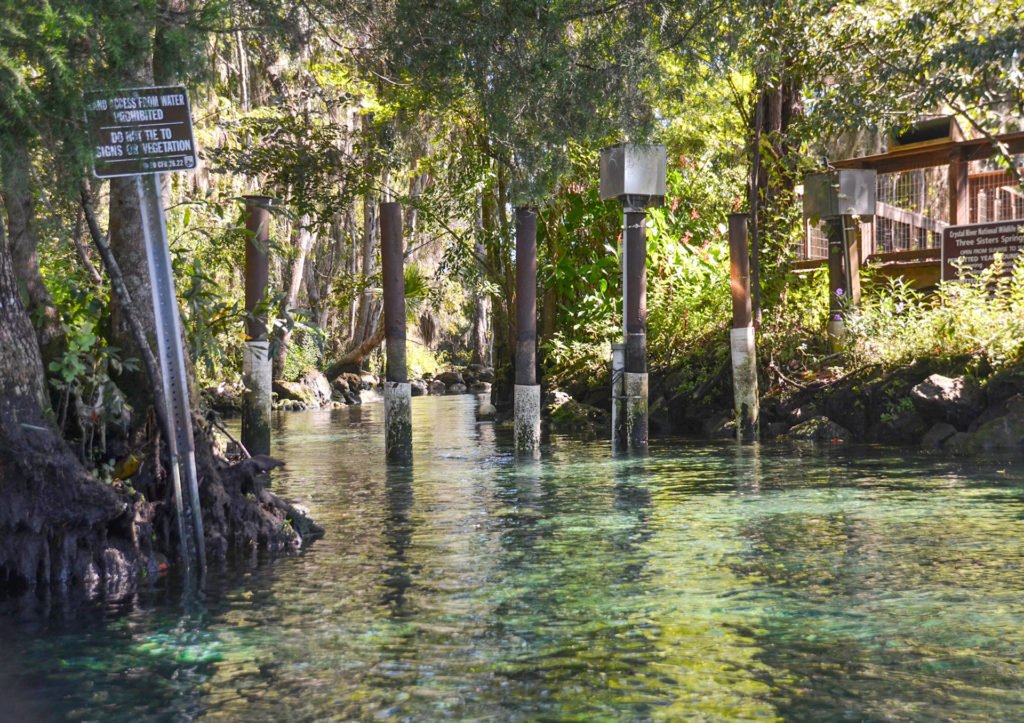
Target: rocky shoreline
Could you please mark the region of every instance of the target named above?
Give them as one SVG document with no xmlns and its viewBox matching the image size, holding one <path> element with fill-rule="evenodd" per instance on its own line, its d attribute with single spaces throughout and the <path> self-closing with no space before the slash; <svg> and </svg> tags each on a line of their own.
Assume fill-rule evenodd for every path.
<svg viewBox="0 0 1024 723">
<path fill-rule="evenodd" d="M 774 385 L 761 399 L 761 441 L 781 440 L 835 444 L 853 442 L 927 448 L 961 456 L 1002 452 L 1024 452 L 1024 368 L 1015 365 L 990 374 L 968 373 L 969 360 L 923 360 L 907 366 L 890 369 L 870 366 L 847 372 L 826 369 L 810 381 Z M 651 436 L 680 435 L 708 439 L 734 439 L 735 431 L 728 374 L 720 375 L 694 393 L 679 393 L 673 389 L 674 373 L 651 374 Z M 347 407 L 381 399 L 381 379 L 369 373 L 345 372 L 331 382 L 320 372 L 311 371 L 295 382 L 274 381 L 275 409 L 286 411 Z M 543 418 L 550 431 L 595 437 L 610 432 L 610 388 L 600 380 L 594 385 L 573 390 L 547 389 L 544 395 Z M 489 393 L 494 377 L 494 370 L 477 364 L 411 380 L 413 396 Z M 241 389 L 224 384 L 204 390 L 205 404 L 223 414 L 237 414 L 241 406 Z"/>
<path fill-rule="evenodd" d="M 971 360 L 926 360 L 888 370 L 876 365 L 850 371 L 824 370 L 813 380 L 772 386 L 761 400 L 760 440 L 833 444 L 868 443 L 926 449 L 963 457 L 979 455 L 1014 455 L 1024 453 L 1024 365 L 1011 366 L 992 373 L 971 372 Z M 736 435 L 730 380 L 727 373 L 700 387 L 697 394 L 675 392 L 672 373 L 651 374 L 651 437 L 674 434 L 704 439 L 734 439 Z M 552 431 L 603 434 L 610 431 L 610 393 L 607 386 L 599 385 L 574 392 L 549 391 L 545 396 L 546 417 Z"/>
<path fill-rule="evenodd" d="M 313 370 L 307 372 L 296 381 L 278 380 L 273 381 L 274 410 L 295 411 L 342 408 L 382 399 L 382 379 L 368 372 L 345 371 L 331 381 L 322 372 Z M 429 373 L 410 380 L 412 396 L 435 396 L 489 393 L 494 379 L 494 369 L 480 365 L 472 364 L 462 369 L 450 369 L 434 375 Z M 242 387 L 225 382 L 203 390 L 204 406 L 228 416 L 241 413 Z"/>
</svg>

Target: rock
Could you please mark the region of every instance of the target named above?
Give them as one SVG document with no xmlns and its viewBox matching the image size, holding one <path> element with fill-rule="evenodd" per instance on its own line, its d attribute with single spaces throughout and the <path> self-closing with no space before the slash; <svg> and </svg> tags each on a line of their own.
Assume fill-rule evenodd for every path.
<svg viewBox="0 0 1024 723">
<path fill-rule="evenodd" d="M 439 373 L 436 377 L 436 379 L 442 382 L 447 386 L 458 384 L 465 385 L 465 381 L 461 373 L 453 370 L 450 370 Z"/>
<path fill-rule="evenodd" d="M 410 380 L 411 396 L 416 397 L 428 394 L 428 384 L 423 380 Z"/>
<path fill-rule="evenodd" d="M 429 383 L 434 377 L 432 373 L 430 372 L 425 372 L 422 376 L 423 380 Z"/>
<path fill-rule="evenodd" d="M 548 413 L 552 412 L 562 405 L 571 400 L 571 396 L 562 390 L 556 389 L 552 389 L 543 393 L 542 399 L 542 403 Z"/>
<path fill-rule="evenodd" d="M 886 444 L 903 444 L 910 445 L 917 444 L 929 429 L 929 424 L 907 400 L 880 414 L 878 423 L 867 430 L 866 439 Z"/>
<path fill-rule="evenodd" d="M 271 471 L 276 468 L 285 466 L 285 461 L 263 454 L 256 454 L 249 458 L 238 463 L 239 467 L 244 467 L 249 474 L 263 474 Z"/>
<path fill-rule="evenodd" d="M 703 429 L 706 436 L 712 439 L 734 439 L 736 436 L 736 424 L 735 415 L 724 411 L 720 411 L 712 416 L 705 424 Z"/>
<path fill-rule="evenodd" d="M 479 381 L 493 384 L 495 378 L 495 374 L 493 368 L 487 367 L 477 372 L 476 375 Z"/>
<path fill-rule="evenodd" d="M 1010 405 L 1006 414 L 986 422 L 979 427 L 973 434 L 973 448 L 977 451 L 983 452 L 1008 451 L 1024 452 L 1024 405 L 1019 400 L 1016 404 Z"/>
<path fill-rule="evenodd" d="M 975 443 L 975 438 L 973 433 L 965 432 L 957 432 L 947 439 L 943 445 L 943 449 L 953 455 L 958 456 L 972 456 L 978 453 L 978 449 Z"/>
<path fill-rule="evenodd" d="M 976 431 L 983 425 L 998 418 L 1011 414 L 1024 414 L 1024 396 L 1020 395 L 1015 395 L 995 403 L 991 404 L 974 419 L 966 431 L 972 432 Z"/>
<path fill-rule="evenodd" d="M 984 404 L 984 394 L 975 384 L 965 382 L 964 377 L 950 378 L 937 374 L 933 374 L 922 382 L 912 388 L 910 397 L 914 406 L 925 419 L 937 422 L 942 421 L 950 423 L 959 428 L 966 428 L 970 421 L 980 413 Z"/>
<path fill-rule="evenodd" d="M 353 389 L 343 378 L 339 377 L 330 384 L 334 392 L 330 397 L 336 402 L 341 402 L 347 405 L 354 405 L 359 392 L 359 387 L 357 386 Z"/>
<path fill-rule="evenodd" d="M 335 393 L 331 385 L 323 374 L 317 371 L 307 372 L 299 381 L 294 382 L 279 380 L 273 382 L 273 390 L 278 396 L 279 400 L 286 401 L 301 402 L 303 410 L 308 408 L 315 409 L 330 404 Z M 295 405 L 282 406 L 280 408 L 295 409 Z"/>
<path fill-rule="evenodd" d="M 450 395 L 458 395 L 467 393 L 467 388 L 465 384 L 459 383 L 455 383 L 448 385 L 445 394 Z"/>
<path fill-rule="evenodd" d="M 785 435 L 786 440 L 837 443 L 847 441 L 851 436 L 849 431 L 826 417 L 818 416 L 793 426 Z"/>
<path fill-rule="evenodd" d="M 796 425 L 809 420 L 820 415 L 820 413 L 814 404 L 805 404 L 788 410 L 786 416 L 790 424 Z"/>
<path fill-rule="evenodd" d="M 222 382 L 216 386 L 209 387 L 203 390 L 202 396 L 208 407 L 223 415 L 228 416 L 241 412 L 243 388 L 226 382 Z"/>
<path fill-rule="evenodd" d="M 275 380 L 272 387 L 273 392 L 277 394 L 279 400 L 286 402 L 298 401 L 304 404 L 317 404 L 315 393 L 303 384 L 299 382 L 292 382 L 281 380 Z M 286 407 L 282 404 L 281 408 L 292 408 Z"/>
<path fill-rule="evenodd" d="M 611 397 L 612 391 L 610 385 L 599 385 L 590 389 L 582 396 L 579 399 L 581 403 L 610 411 L 611 407 Z M 651 389 L 649 396 L 652 400 L 656 398 L 655 390 Z M 648 414 L 655 414 L 653 403 Z"/>
<path fill-rule="evenodd" d="M 492 420 L 496 417 L 497 411 L 496 407 L 488 402 L 484 402 L 479 405 L 477 412 L 477 419 L 483 421 Z"/>
<path fill-rule="evenodd" d="M 949 424 L 944 422 L 936 423 L 921 439 L 921 446 L 928 449 L 936 449 L 942 447 L 944 443 L 957 433 L 956 428 Z"/>
<path fill-rule="evenodd" d="M 464 383 L 469 387 L 476 383 L 478 379 L 476 374 L 466 368 L 462 373 Z"/>
<path fill-rule="evenodd" d="M 610 425 L 610 414 L 600 409 L 582 404 L 570 399 L 551 411 L 551 428 L 560 431 L 585 431 L 596 432 Z"/>
<path fill-rule="evenodd" d="M 990 405 L 1024 394 L 1024 367 L 1016 365 L 1001 370 L 990 376 L 985 383 L 986 395 Z"/>
<path fill-rule="evenodd" d="M 789 429 L 791 425 L 785 422 L 771 422 L 764 426 L 764 433 L 767 439 L 775 439 L 784 436 Z"/>
<path fill-rule="evenodd" d="M 374 389 L 379 385 L 379 381 L 376 376 L 367 372 L 363 372 L 359 377 L 362 389 Z"/>
<path fill-rule="evenodd" d="M 310 390 L 313 400 L 317 406 L 324 406 L 328 404 L 332 401 L 332 389 L 331 385 L 324 374 L 318 371 L 314 370 L 306 372 L 300 380 L 300 383 Z"/>
<path fill-rule="evenodd" d="M 469 389 L 471 393 L 486 393 L 490 392 L 491 388 L 491 383 L 477 381 L 472 384 Z"/>
<path fill-rule="evenodd" d="M 375 403 L 383 400 L 383 393 L 382 389 L 374 388 L 369 389 L 362 389 L 359 394 L 360 403 Z"/>
<path fill-rule="evenodd" d="M 305 403 L 301 401 L 293 399 L 286 399 L 279 402 L 276 406 L 277 409 L 283 411 L 304 411 L 307 407 Z"/>
<path fill-rule="evenodd" d="M 362 387 L 362 381 L 359 375 L 351 372 L 345 372 L 337 378 L 340 380 L 344 380 L 348 386 L 349 391 L 356 394 Z"/>
<path fill-rule="evenodd" d="M 445 395 L 447 387 L 444 382 L 434 379 L 429 384 L 429 394 L 434 395 Z"/>
<path fill-rule="evenodd" d="M 471 363 L 465 367 L 465 371 L 478 377 L 486 368 L 484 365 L 477 363 Z"/>
</svg>

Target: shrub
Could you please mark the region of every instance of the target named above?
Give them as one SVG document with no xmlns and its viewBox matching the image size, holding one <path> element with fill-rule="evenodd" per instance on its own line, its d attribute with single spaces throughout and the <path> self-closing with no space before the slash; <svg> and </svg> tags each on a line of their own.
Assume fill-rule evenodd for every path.
<svg viewBox="0 0 1024 723">
<path fill-rule="evenodd" d="M 856 363 L 903 364 L 924 357 L 971 357 L 995 370 L 1016 361 L 1024 350 L 1024 264 L 1017 264 L 1011 274 L 1006 274 L 1003 258 L 998 254 L 992 265 L 981 273 L 965 272 L 960 280 L 942 282 L 934 295 L 928 297 L 910 288 L 906 281 L 899 279 L 867 284 L 860 307 L 845 311 L 846 328 L 849 334 L 849 353 Z"/>
</svg>

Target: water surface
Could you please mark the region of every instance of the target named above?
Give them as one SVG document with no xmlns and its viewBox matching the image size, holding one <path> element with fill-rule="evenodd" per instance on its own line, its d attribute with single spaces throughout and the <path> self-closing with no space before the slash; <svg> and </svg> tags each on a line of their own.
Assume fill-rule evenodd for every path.
<svg viewBox="0 0 1024 723">
<path fill-rule="evenodd" d="M 474 397 L 414 399 L 415 464 L 411 470 L 389 468 L 383 463 L 382 406 L 281 415 L 272 452 L 288 462 L 274 479 L 274 490 L 308 507 L 328 533 L 301 556 L 214 572 L 204 602 L 184 611 L 171 580 L 130 600 L 70 609 L 58 605 L 43 616 L 7 609 L 0 618 L 4 654 L 0 663 L 0 720 L 329 720 L 376 719 L 597 720 L 606 719 L 1024 720 L 1024 484 L 1020 465 L 964 463 L 893 450 L 657 442 L 646 458 L 612 458 L 605 443 L 554 438 L 539 463 L 514 461 L 508 433 L 474 420 Z"/>
</svg>

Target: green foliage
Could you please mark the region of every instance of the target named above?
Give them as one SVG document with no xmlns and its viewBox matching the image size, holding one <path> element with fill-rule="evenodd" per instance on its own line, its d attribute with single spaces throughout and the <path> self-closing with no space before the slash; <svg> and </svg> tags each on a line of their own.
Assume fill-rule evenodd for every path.
<svg viewBox="0 0 1024 723">
<path fill-rule="evenodd" d="M 203 271 L 203 265 L 194 257 L 185 269 L 177 269 L 180 298 L 183 302 L 182 312 L 185 334 L 192 360 L 198 371 L 211 381 L 224 378 L 228 369 L 238 364 L 241 339 L 240 331 L 245 312 L 237 299 L 225 294 L 213 275 Z"/>
<path fill-rule="evenodd" d="M 125 422 L 129 411 L 122 392 L 111 378 L 125 370 L 138 369 L 138 362 L 134 358 L 122 359 L 118 348 L 109 345 L 97 331 L 97 323 L 107 320 L 107 309 L 102 299 L 96 297 L 91 290 L 81 286 L 58 287 L 58 300 L 63 311 L 66 328 L 66 348 L 61 357 L 50 362 L 47 370 L 50 383 L 57 393 L 56 413 L 58 425 L 63 428 L 73 419 L 79 433 L 80 453 L 84 462 L 91 463 L 96 452 L 103 452 L 105 445 L 105 431 L 108 425 Z"/>
<path fill-rule="evenodd" d="M 793 282 L 788 263 L 802 220 L 791 186 L 815 161 L 805 157 L 812 135 L 829 139 L 853 127 L 886 130 L 922 113 L 949 108 L 989 131 L 1006 122 L 1006 109 L 1024 110 L 1019 2 L 954 3 L 943 0 L 759 3 L 664 2 L 443 3 L 403 0 L 366 7 L 353 3 L 197 0 L 180 16 L 154 0 L 0 0 L 0 149 L 27 142 L 34 157 L 44 275 L 71 331 L 69 352 L 50 369 L 64 399 L 94 399 L 120 360 L 101 338 L 107 330 L 106 290 L 89 288 L 66 241 L 76 225 L 75 202 L 85 171 L 80 99 L 85 88 L 131 84 L 151 70 L 159 80 L 189 81 L 204 164 L 197 174 L 173 179 L 169 228 L 190 356 L 204 382 L 237 375 L 244 337 L 241 196 L 255 191 L 280 197 L 274 228 L 272 286 L 288 275 L 298 223 L 317 233 L 306 274 L 323 298 L 299 299 L 310 311 L 285 315 L 275 294 L 266 309 L 277 334 L 290 325 L 295 332 L 283 374 L 290 379 L 323 362 L 324 347 L 345 348 L 349 303 L 380 285 L 379 275 L 359 263 L 372 214 L 362 212 L 385 190 L 417 214 L 409 240 L 423 266 L 409 265 L 406 278 L 409 321 L 423 313 L 443 315 L 448 336 L 456 339 L 475 296 L 491 297 L 497 336 L 506 335 L 512 300 L 513 206 L 528 201 L 538 208 L 543 364 L 554 379 L 591 379 L 605 375 L 609 343 L 621 335 L 620 207 L 598 200 L 597 148 L 613 140 L 661 140 L 670 148 L 667 207 L 649 214 L 648 339 L 652 367 L 668 367 L 707 351 L 701 374 L 712 375 L 720 364 L 729 312 L 726 215 L 746 206 L 748 170 L 755 152 L 761 157 L 759 252 L 764 318 L 759 334 L 768 359 L 812 362 L 824 356 L 828 300 L 823 272 Z M 1020 283 L 990 276 L 942 288 L 934 303 L 898 283 L 866 283 L 863 307 L 847 312 L 854 361 L 896 363 L 927 354 L 973 354 L 996 366 L 1017 355 Z M 765 122 L 756 144 L 754 101 L 770 97 L 778 102 L 779 126 Z M 440 245 L 446 250 L 434 279 L 430 254 Z M 421 370 L 434 364 L 428 349 L 422 351 Z"/>
<path fill-rule="evenodd" d="M 622 133 L 638 141 L 649 135 L 656 122 L 649 95 L 659 68 L 656 59 L 657 44 L 648 35 L 662 20 L 660 3 L 632 4 L 627 8 L 591 0 L 557 3 L 481 3 L 460 1 L 439 4 L 420 0 L 398 0 L 393 20 L 382 37 L 403 79 L 420 84 L 427 92 L 421 97 L 431 103 L 469 107 L 492 142 L 488 151 L 509 169 L 512 205 L 542 202 L 571 165 L 570 142 Z"/>
<path fill-rule="evenodd" d="M 726 169 L 716 168 L 714 154 L 706 153 L 704 157 L 696 160 L 680 154 L 670 166 L 668 174 L 668 203 L 665 208 L 651 212 L 648 227 L 648 347 L 653 366 L 671 366 L 727 326 L 731 317 L 731 300 L 729 288 L 729 254 L 727 232 L 727 216 L 740 180 Z"/>
<path fill-rule="evenodd" d="M 861 306 L 845 313 L 846 326 L 850 337 L 850 354 L 856 363 L 903 364 L 922 357 L 971 357 L 995 370 L 1019 359 L 1024 349 L 1024 265 L 1016 264 L 1012 274 L 1006 274 L 1002 257 L 998 255 L 991 267 L 979 273 L 965 273 L 962 280 L 942 282 L 934 297 L 926 297 L 910 288 L 904 280 L 894 280 L 867 286 Z"/>
<path fill-rule="evenodd" d="M 283 370 L 281 376 L 288 381 L 296 381 L 308 372 L 321 368 L 324 359 L 323 334 L 318 328 L 310 326 L 304 326 L 301 331 L 294 336 L 288 347 Z"/>
<path fill-rule="evenodd" d="M 1020 20 L 1021 3 L 986 0 L 968 3 L 923 0 L 907 3 L 879 0 L 868 3 L 846 0 L 830 7 L 818 23 L 809 25 L 808 49 L 818 80 L 813 97 L 813 117 L 818 128 L 870 125 L 885 130 L 914 121 L 922 114 L 945 108 L 988 131 L 998 131 L 1011 107 L 1019 118 L 1024 106 L 1024 78 L 1020 71 L 1019 49 L 1024 41 L 1024 27 Z"/>
<path fill-rule="evenodd" d="M 793 361 L 805 367 L 813 367 L 817 360 L 830 353 L 826 341 L 825 332 L 830 307 L 828 275 L 826 268 L 820 268 L 806 275 L 792 277 L 779 300 L 765 309 L 758 337 L 762 359 L 781 361 Z"/>
<path fill-rule="evenodd" d="M 727 217 L 742 181 L 739 173 L 718 165 L 719 153 L 709 148 L 698 160 L 673 151 L 668 170 L 666 207 L 649 211 L 647 228 L 648 296 L 648 349 L 651 368 L 670 367 L 719 336 L 730 320 Z M 621 337 L 621 304 L 620 249 L 610 241 L 621 234 L 622 213 L 620 205 L 600 203 L 592 177 L 588 183 L 581 180 L 566 184 L 558 196 L 542 209 L 543 227 L 539 242 L 542 251 L 541 282 L 547 302 L 555 301 L 554 335 L 543 340 L 547 370 L 559 379 L 582 379 L 588 374 L 602 376 L 608 360 L 608 345 Z M 593 157 L 589 168 L 581 162 L 579 174 L 591 173 L 597 162 Z"/>
</svg>

